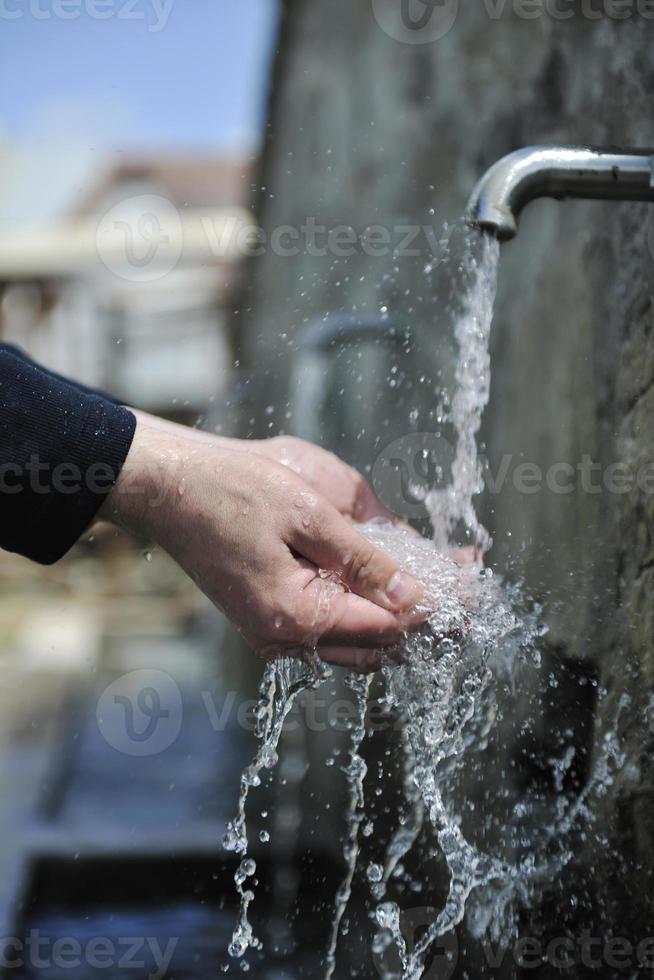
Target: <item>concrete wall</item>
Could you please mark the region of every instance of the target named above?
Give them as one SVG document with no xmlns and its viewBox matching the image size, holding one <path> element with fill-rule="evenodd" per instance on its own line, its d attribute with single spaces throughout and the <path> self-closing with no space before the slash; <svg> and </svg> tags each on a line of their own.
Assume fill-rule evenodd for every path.
<svg viewBox="0 0 654 980">
<path fill-rule="evenodd" d="M 276 72 L 259 212 L 268 233 L 281 225 L 303 226 L 309 216 L 325 227 L 347 224 L 359 230 L 379 223 L 392 230 L 408 223 L 435 227 L 460 215 L 473 182 L 493 160 L 519 146 L 540 142 L 654 145 L 654 21 L 641 16 L 588 18 L 604 5 L 585 3 L 570 20 L 518 17 L 510 4 L 495 18 L 502 5 L 463 0 L 451 31 L 432 43 L 408 44 L 388 36 L 366 0 L 296 0 L 288 3 Z M 646 205 L 537 202 L 525 212 L 518 239 L 504 248 L 492 347 L 494 376 L 484 435 L 493 470 L 508 453 L 513 467 L 520 462 L 581 464 L 585 455 L 604 467 L 621 460 L 640 467 L 654 461 L 654 358 L 652 349 L 654 273 L 653 209 Z M 596 924 L 648 936 L 647 884 L 654 861 L 654 736 L 647 716 L 654 687 L 654 497 L 642 490 L 597 493 L 579 483 L 572 493 L 519 493 L 510 472 L 502 494 L 487 495 L 482 506 L 496 542 L 490 557 L 495 567 L 521 577 L 545 606 L 550 650 L 545 671 L 558 670 L 560 686 L 543 695 L 547 716 L 535 738 L 547 746 L 553 732 L 578 725 L 589 677 L 608 689 L 596 717 L 596 742 L 609 725 L 618 698 L 626 690 L 633 700 L 620 725 L 628 758 L 601 805 L 600 831 L 608 843 L 580 842 L 576 886 Z M 420 408 L 415 428 L 428 428 L 434 419 L 435 393 L 450 381 L 452 361 L 451 317 L 442 273 L 424 271 L 431 257 L 421 236 L 418 257 L 310 255 L 303 245 L 295 256 L 263 255 L 251 261 L 250 287 L 240 310 L 244 369 L 256 373 L 259 404 L 276 406 L 274 416 L 247 410 L 244 430 L 293 429 L 289 370 L 303 324 L 327 311 L 388 311 L 412 329 L 418 357 L 396 392 L 378 377 L 389 425 L 363 444 L 357 463 L 364 469 L 393 435 L 410 431 L 408 408 Z M 504 767 L 515 766 L 519 749 L 508 744 Z M 603 476 L 594 470 L 592 487 Z"/>
</svg>

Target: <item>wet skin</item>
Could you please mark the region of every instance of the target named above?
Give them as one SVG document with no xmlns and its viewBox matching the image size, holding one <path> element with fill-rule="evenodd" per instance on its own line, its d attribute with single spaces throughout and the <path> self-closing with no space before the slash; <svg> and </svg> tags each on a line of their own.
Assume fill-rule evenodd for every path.
<svg viewBox="0 0 654 980">
<path fill-rule="evenodd" d="M 379 669 L 382 650 L 396 646 L 403 632 L 418 625 L 426 616 L 413 610 L 422 595 L 422 586 L 391 557 L 370 544 L 352 527 L 352 522 L 390 516 L 361 475 L 330 453 L 300 440 L 283 438 L 249 442 L 220 438 L 137 413 L 136 437 L 117 483 L 100 516 L 142 536 L 146 534 L 171 555 L 206 595 L 233 621 L 255 652 L 262 658 L 302 654 L 302 650 L 316 645 L 321 659 L 359 671 Z"/>
</svg>

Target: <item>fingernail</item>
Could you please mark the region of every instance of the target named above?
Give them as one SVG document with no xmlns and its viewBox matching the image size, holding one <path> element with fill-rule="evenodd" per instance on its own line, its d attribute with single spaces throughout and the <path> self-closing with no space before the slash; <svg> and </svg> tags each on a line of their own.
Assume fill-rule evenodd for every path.
<svg viewBox="0 0 654 980">
<path fill-rule="evenodd" d="M 398 618 L 401 625 L 404 629 L 410 630 L 425 623 L 428 618 L 429 614 L 426 609 L 414 605 L 413 607 L 398 614 Z"/>
<path fill-rule="evenodd" d="M 411 575 L 401 571 L 397 571 L 391 578 L 388 583 L 386 590 L 386 597 L 395 605 L 403 608 L 413 605 L 420 599 L 423 591 L 418 581 Z"/>
</svg>

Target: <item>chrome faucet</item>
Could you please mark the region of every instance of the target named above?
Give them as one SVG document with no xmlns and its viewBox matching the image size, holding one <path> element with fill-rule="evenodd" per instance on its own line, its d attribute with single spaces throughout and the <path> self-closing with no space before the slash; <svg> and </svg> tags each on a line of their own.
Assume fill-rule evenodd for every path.
<svg viewBox="0 0 654 980">
<path fill-rule="evenodd" d="M 654 151 L 641 149 L 627 150 L 616 148 L 601 149 L 569 146 L 535 146 L 521 149 L 502 158 L 489 169 L 476 186 L 469 200 L 466 211 L 466 222 L 493 235 L 501 241 L 507 241 L 516 235 L 519 215 L 526 204 L 540 197 L 635 201 L 654 201 Z"/>
</svg>

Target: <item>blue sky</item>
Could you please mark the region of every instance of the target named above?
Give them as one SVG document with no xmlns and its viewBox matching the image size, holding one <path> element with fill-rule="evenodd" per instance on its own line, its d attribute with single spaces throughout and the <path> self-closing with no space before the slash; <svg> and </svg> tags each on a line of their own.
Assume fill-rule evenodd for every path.
<svg viewBox="0 0 654 980">
<path fill-rule="evenodd" d="M 269 68 L 275 40 L 277 0 L 0 0 L 0 225 L 27 225 L 50 220 L 68 209 L 75 195 L 82 195 L 108 161 L 139 153 L 224 154 L 248 153 L 257 148 L 262 128 Z M 99 9 L 112 14 L 106 20 L 90 14 Z M 75 18 L 61 19 L 61 10 Z"/>
<path fill-rule="evenodd" d="M 251 145 L 259 133 L 263 95 L 275 25 L 276 0 L 63 0 L 74 19 L 64 20 L 54 14 L 62 0 L 2 0 L 0 20 L 0 143 L 74 143 L 106 148 L 227 149 Z M 112 16 L 102 21 L 91 15 L 94 2 Z M 7 9 L 15 19 L 5 19 Z"/>
</svg>

